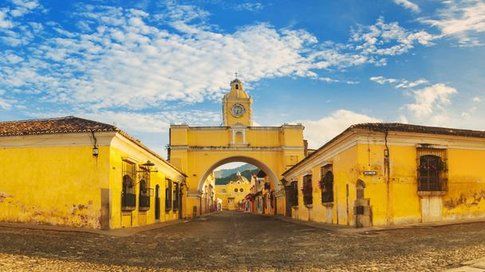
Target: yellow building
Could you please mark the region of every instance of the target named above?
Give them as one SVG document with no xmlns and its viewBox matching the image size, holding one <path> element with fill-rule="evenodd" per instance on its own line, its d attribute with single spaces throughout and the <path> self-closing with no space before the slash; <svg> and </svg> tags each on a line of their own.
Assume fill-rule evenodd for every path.
<svg viewBox="0 0 485 272">
<path fill-rule="evenodd" d="M 367 226 L 380 226 L 427 222 L 485 218 L 485 131 L 477 131 L 419 126 L 393 123 L 373 123 L 353 125 L 283 174 L 286 184 L 287 206 L 286 215 L 299 219 L 362 227 Z"/>
<path fill-rule="evenodd" d="M 237 210 L 241 208 L 241 204 L 246 195 L 250 194 L 251 185 L 250 181 L 239 173 L 238 173 L 235 179 L 224 185 L 216 185 L 216 196 L 222 200 L 222 209 L 227 210 Z"/>
<path fill-rule="evenodd" d="M 0 221 L 44 223 L 82 227 L 109 229 L 144 225 L 158 222 L 178 219 L 181 213 L 181 189 L 186 180 L 184 174 L 141 143 L 116 127 L 111 125 L 74 117 L 4 122 L 0 122 Z"/>
<path fill-rule="evenodd" d="M 202 127 L 183 125 L 170 125 L 169 161 L 187 174 L 187 193 L 184 197 L 185 216 L 189 217 L 201 213 L 201 206 L 202 188 L 206 178 L 218 167 L 229 162 L 245 162 L 256 166 L 265 172 L 271 182 L 271 188 L 279 197 L 277 201 L 278 212 L 283 215 L 285 206 L 283 188 L 280 181 L 285 170 L 294 165 L 304 157 L 303 125 L 284 125 L 276 127 L 262 126 L 252 126 L 252 99 L 245 91 L 241 80 L 235 79 L 230 83 L 231 89 L 224 97 L 222 102 L 223 114 L 223 126 L 208 126 Z"/>
</svg>

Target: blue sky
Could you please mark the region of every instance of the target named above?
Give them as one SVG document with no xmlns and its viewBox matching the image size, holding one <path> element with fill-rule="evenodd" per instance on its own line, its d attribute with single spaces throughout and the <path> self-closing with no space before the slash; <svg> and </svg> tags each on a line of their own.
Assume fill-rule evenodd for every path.
<svg viewBox="0 0 485 272">
<path fill-rule="evenodd" d="M 254 121 L 260 125 L 277 125 L 300 122 L 306 126 L 305 135 L 313 148 L 319 146 L 353 123 L 375 121 L 400 122 L 485 130 L 485 2 L 476 0 L 423 1 L 419 0 L 265 1 L 102 1 L 0 0 L 0 120 L 25 119 L 74 115 L 115 124 L 138 138 L 157 151 L 164 152 L 170 123 L 187 123 L 193 125 L 216 125 L 221 123 L 221 97 L 227 90 L 236 70 L 254 100 Z"/>
</svg>

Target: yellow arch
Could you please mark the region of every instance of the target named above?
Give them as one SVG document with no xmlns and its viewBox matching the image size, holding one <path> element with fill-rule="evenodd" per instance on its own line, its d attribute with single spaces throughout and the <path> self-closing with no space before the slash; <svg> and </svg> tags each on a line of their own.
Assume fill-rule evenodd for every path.
<svg viewBox="0 0 485 272">
<path fill-rule="evenodd" d="M 204 175 L 201 178 L 198 183 L 198 191 L 201 191 L 204 183 L 208 176 L 218 167 L 228 163 L 235 162 L 242 162 L 251 164 L 255 166 L 264 171 L 269 178 L 271 182 L 275 185 L 279 182 L 278 178 L 272 169 L 262 162 L 256 158 L 247 156 L 229 156 L 213 163 L 211 167 L 206 170 Z"/>
</svg>

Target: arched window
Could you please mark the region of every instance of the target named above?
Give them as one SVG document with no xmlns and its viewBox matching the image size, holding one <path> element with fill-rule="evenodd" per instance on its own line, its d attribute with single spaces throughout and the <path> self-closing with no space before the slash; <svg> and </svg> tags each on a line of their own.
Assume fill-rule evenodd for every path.
<svg viewBox="0 0 485 272">
<path fill-rule="evenodd" d="M 418 180 L 418 187 L 419 191 L 443 191 L 446 189 L 445 185 L 445 181 L 442 177 L 442 174 L 445 168 L 442 160 L 440 156 L 434 155 L 424 155 L 420 157 L 419 161 Z"/>
<path fill-rule="evenodd" d="M 334 176 L 332 171 L 327 171 L 324 175 L 321 181 L 321 189 L 322 199 L 322 203 L 330 203 L 334 201 L 333 198 L 334 198 L 333 193 L 333 182 Z"/>
</svg>

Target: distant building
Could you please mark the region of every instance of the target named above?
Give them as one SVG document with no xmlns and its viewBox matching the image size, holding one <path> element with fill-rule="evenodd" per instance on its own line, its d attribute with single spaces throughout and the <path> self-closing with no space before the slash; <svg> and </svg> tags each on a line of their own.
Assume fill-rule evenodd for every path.
<svg viewBox="0 0 485 272">
<path fill-rule="evenodd" d="M 227 210 L 244 210 L 243 201 L 246 195 L 250 192 L 251 184 L 247 178 L 238 173 L 235 179 L 231 181 L 225 185 L 216 185 L 216 196 L 222 200 L 222 209 Z"/>
<path fill-rule="evenodd" d="M 82 227 L 110 229 L 137 226 L 178 219 L 182 213 L 181 196 L 185 180 L 184 174 L 147 147 L 115 126 L 75 117 L 19 121 L 0 122 L 0 221 L 44 223 Z"/>
<path fill-rule="evenodd" d="M 485 131 L 479 131 L 411 125 L 394 123 L 369 123 L 352 126 L 308 156 L 283 174 L 286 191 L 286 215 L 298 219 L 361 227 L 366 226 L 383 226 L 427 222 L 453 221 L 485 218 Z"/>
</svg>

